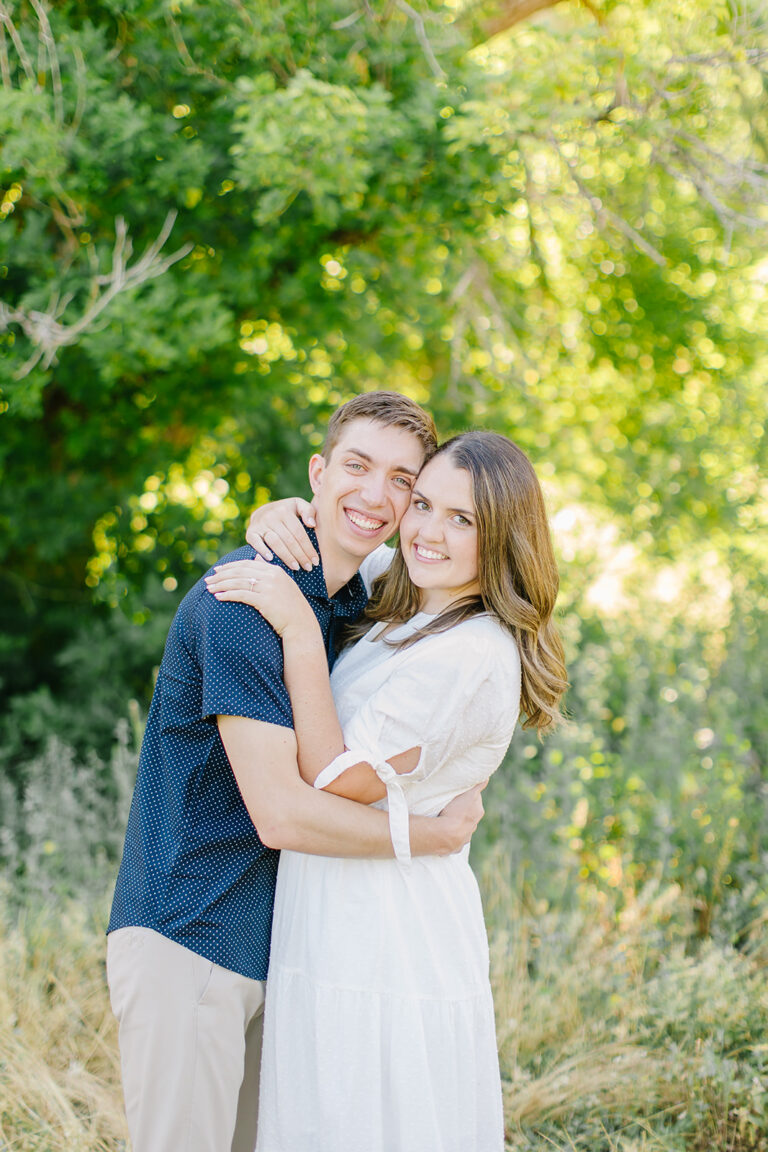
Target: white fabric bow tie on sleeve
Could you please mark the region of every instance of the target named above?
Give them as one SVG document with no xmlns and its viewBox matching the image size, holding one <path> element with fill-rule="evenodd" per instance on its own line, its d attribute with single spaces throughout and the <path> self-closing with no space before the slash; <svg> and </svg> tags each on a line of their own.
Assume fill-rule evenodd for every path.
<svg viewBox="0 0 768 1152">
<path fill-rule="evenodd" d="M 406 799 L 400 776 L 387 760 L 382 759 L 381 754 L 360 749 L 346 751 L 337 757 L 321 771 L 314 783 L 314 787 L 321 789 L 334 781 L 347 769 L 361 762 L 369 763 L 386 788 L 387 795 L 390 835 L 396 860 L 402 865 L 407 866 L 411 861 L 409 826 L 409 813 Z"/>
</svg>

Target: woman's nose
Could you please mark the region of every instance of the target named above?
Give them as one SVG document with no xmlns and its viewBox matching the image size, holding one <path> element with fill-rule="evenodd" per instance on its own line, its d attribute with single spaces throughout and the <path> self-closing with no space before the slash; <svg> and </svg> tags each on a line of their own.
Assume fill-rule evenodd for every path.
<svg viewBox="0 0 768 1152">
<path fill-rule="evenodd" d="M 420 528 L 419 536 L 432 541 L 442 540 L 443 534 L 441 519 L 433 515 L 429 515 L 425 519 Z"/>
</svg>

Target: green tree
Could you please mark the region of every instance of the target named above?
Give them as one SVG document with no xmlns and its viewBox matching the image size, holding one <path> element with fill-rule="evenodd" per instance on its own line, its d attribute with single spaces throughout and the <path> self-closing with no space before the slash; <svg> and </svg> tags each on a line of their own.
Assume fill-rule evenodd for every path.
<svg viewBox="0 0 768 1152">
<path fill-rule="evenodd" d="M 241 531 L 241 514 L 258 498 L 304 487 L 303 461 L 331 409 L 356 389 L 398 387 L 431 406 L 444 433 L 474 422 L 511 432 L 574 499 L 610 506 L 636 536 L 675 555 L 705 534 L 748 553 L 766 510 L 757 475 L 764 459 L 766 158 L 765 67 L 768 51 L 758 6 L 703 0 L 594 4 L 393 2 L 374 4 L 245 1 L 3 2 L 0 6 L 0 421 L 0 521 L 4 575 L 0 603 L 5 697 L 49 684 L 59 693 L 95 691 L 82 622 L 119 606 L 135 624 L 167 618 L 180 584 Z M 146 673 L 147 651 L 120 631 L 120 674 L 136 685 Z"/>
</svg>

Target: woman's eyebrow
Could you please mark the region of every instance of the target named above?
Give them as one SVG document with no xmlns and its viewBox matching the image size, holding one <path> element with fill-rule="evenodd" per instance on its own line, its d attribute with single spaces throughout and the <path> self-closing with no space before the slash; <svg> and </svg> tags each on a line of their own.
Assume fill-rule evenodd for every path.
<svg viewBox="0 0 768 1152">
<path fill-rule="evenodd" d="M 447 509 L 449 513 L 453 514 L 457 513 L 469 517 L 475 517 L 475 511 L 456 507 Z M 432 503 L 433 502 L 418 489 L 414 487 L 412 490 L 412 496 L 423 500 L 428 503 Z"/>
</svg>

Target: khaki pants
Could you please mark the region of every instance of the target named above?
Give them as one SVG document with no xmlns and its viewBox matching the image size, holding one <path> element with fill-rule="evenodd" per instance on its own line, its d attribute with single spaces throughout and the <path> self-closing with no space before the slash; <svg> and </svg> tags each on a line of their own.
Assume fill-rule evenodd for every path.
<svg viewBox="0 0 768 1152">
<path fill-rule="evenodd" d="M 127 1118 L 134 1152 L 253 1152 L 256 1142 L 259 1076 L 265 983 L 236 974 L 146 928 L 123 928 L 108 934 L 107 972 L 112 1008 L 118 1022 L 122 1077 Z"/>
</svg>

